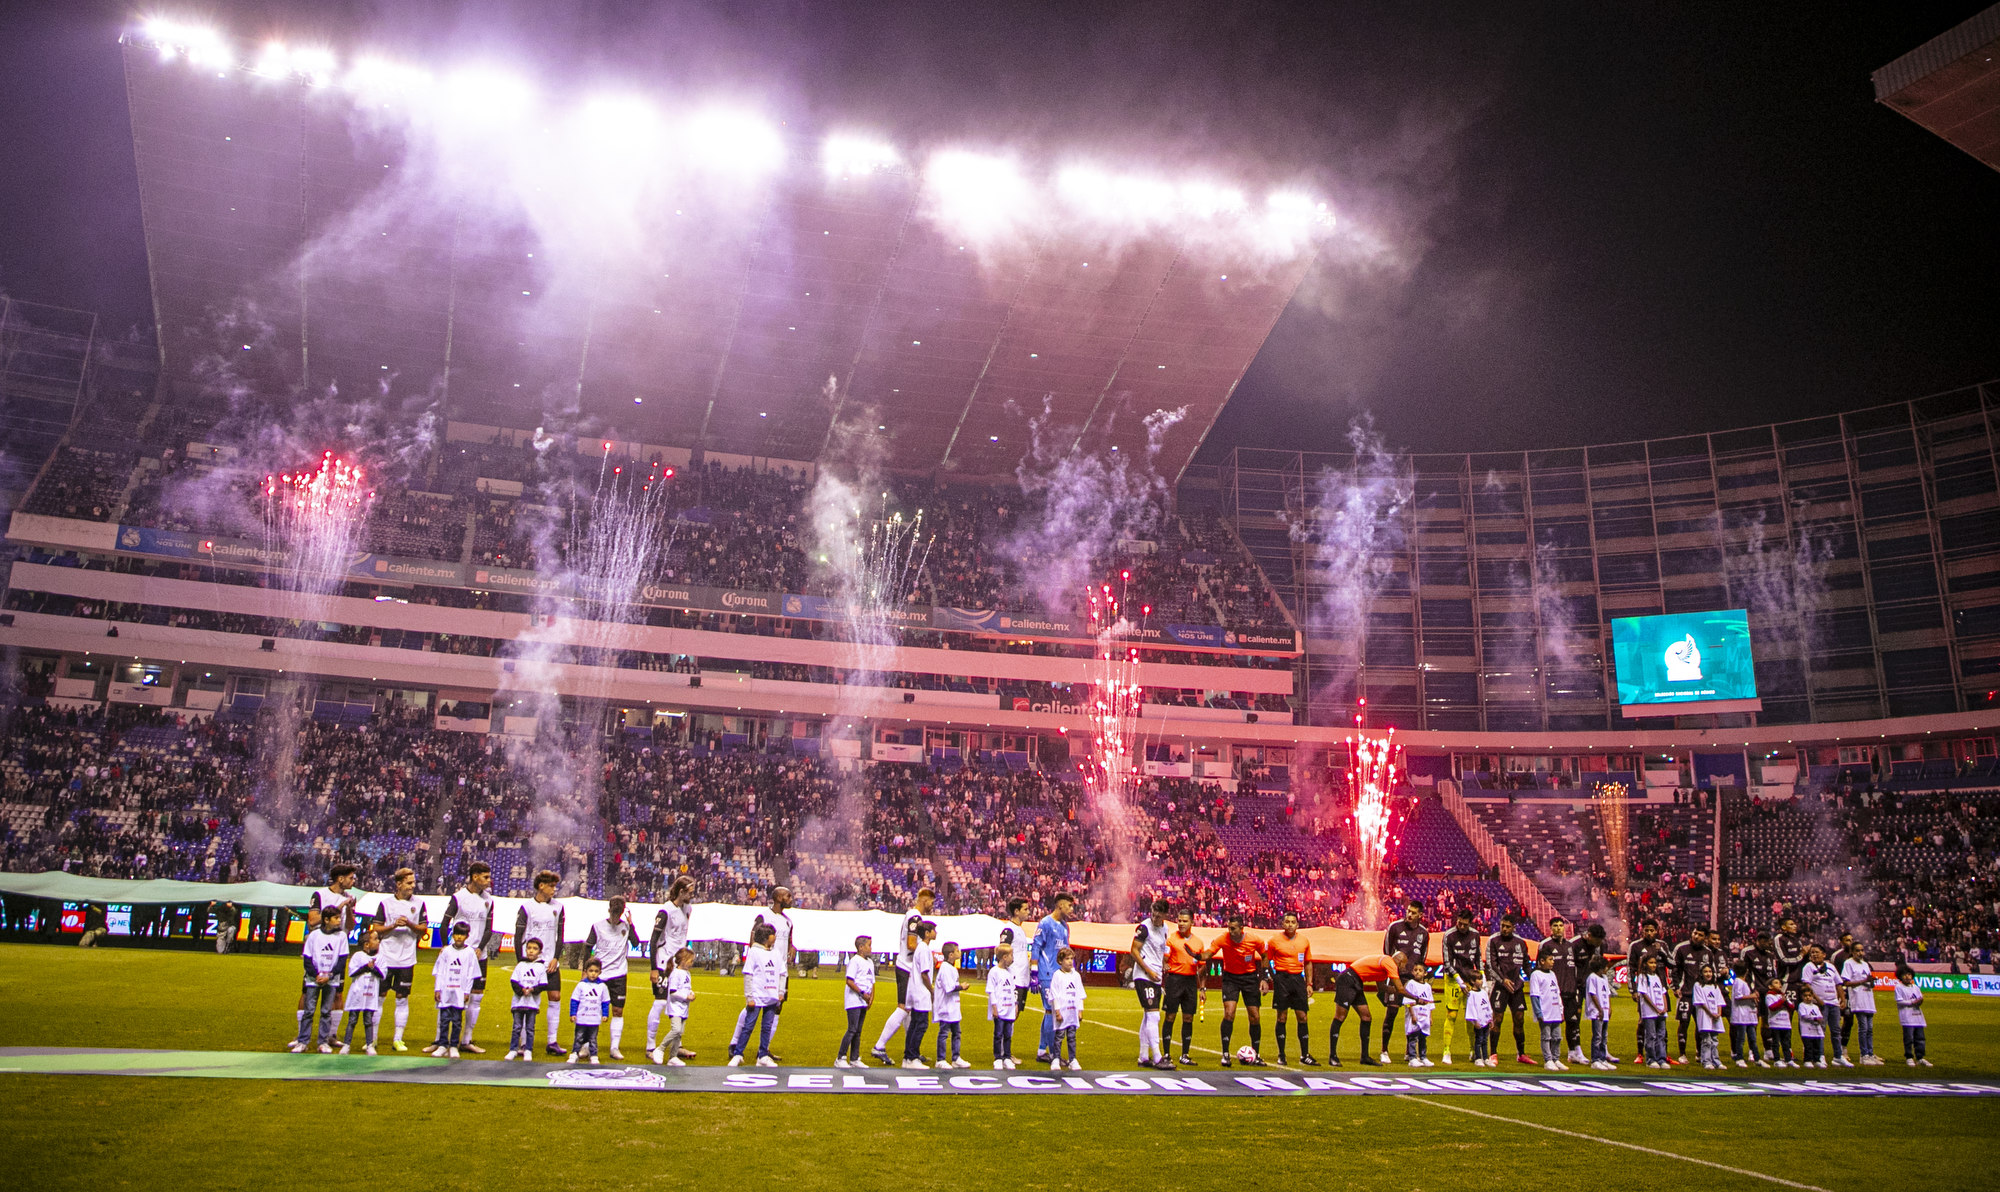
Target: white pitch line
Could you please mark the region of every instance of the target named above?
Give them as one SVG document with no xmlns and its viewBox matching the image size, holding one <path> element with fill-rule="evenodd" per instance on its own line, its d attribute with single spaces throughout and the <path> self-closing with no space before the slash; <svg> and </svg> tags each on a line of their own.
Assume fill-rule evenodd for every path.
<svg viewBox="0 0 2000 1192">
<path fill-rule="evenodd" d="M 1491 1120 L 1535 1129 L 1576 1139 L 1586 1140 L 1656 1156 L 1678 1160 L 1809 1192 L 1829 1192 L 1817 1186 L 1793 1181 L 1753 1170 L 1736 1167 L 1695 1157 L 1595 1135 L 1578 1132 L 1528 1120 L 1512 1118 L 1405 1093 L 1395 1093 L 1399 1098 L 1416 1103 Z"/>
</svg>

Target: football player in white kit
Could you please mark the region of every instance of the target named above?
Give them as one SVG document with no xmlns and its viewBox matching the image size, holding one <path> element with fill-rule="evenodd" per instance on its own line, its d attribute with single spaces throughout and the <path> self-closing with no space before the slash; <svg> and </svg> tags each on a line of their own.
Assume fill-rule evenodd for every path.
<svg viewBox="0 0 2000 1192">
<path fill-rule="evenodd" d="M 1159 1035 L 1168 930 L 1166 915 L 1170 904 L 1164 899 L 1154 899 L 1149 916 L 1137 926 L 1130 954 L 1132 963 L 1131 976 L 1141 1010 L 1139 1067 L 1172 1069 Z"/>
<path fill-rule="evenodd" d="M 777 1010 L 770 1013 L 771 1033 L 774 1038 L 783 1005 L 789 994 L 788 985 L 793 965 L 796 961 L 796 951 L 792 943 L 794 923 L 788 912 L 792 902 L 792 893 L 787 887 L 778 886 L 771 889 L 771 901 L 767 910 L 759 913 L 752 926 L 753 933 L 757 923 L 769 924 L 776 933 L 770 947 L 778 965 L 782 992 Z"/>
<path fill-rule="evenodd" d="M 396 996 L 391 1047 L 398 1053 L 409 1050 L 404 1038 L 409 1017 L 412 988 L 421 935 L 427 931 L 426 907 L 414 897 L 415 873 L 406 866 L 393 874 L 393 893 L 380 899 L 372 921 L 380 939 L 379 965 L 384 972 L 382 991 Z"/>
<path fill-rule="evenodd" d="M 614 896 L 608 900 L 607 917 L 592 925 L 586 939 L 588 951 L 600 964 L 599 980 L 606 986 L 611 1002 L 611 1017 L 609 1023 L 609 1055 L 614 1059 L 623 1059 L 621 1048 L 624 1010 L 627 996 L 629 950 L 636 933 L 623 896 Z"/>
<path fill-rule="evenodd" d="M 666 903 L 656 917 L 651 934 L 651 971 L 654 1001 L 649 1013 L 647 1029 L 647 1050 L 653 1063 L 665 1063 L 669 1058 L 694 1059 L 694 1052 L 679 1047 L 676 1057 L 667 1057 L 657 1046 L 661 1019 L 669 1011 L 669 985 L 675 958 L 686 946 L 690 925 L 691 906 L 696 882 L 690 877 L 682 875 L 675 878 L 667 893 Z"/>
<path fill-rule="evenodd" d="M 886 1050 L 890 1039 L 909 1022 L 908 995 L 913 952 L 918 942 L 917 935 L 919 925 L 928 918 L 935 903 L 936 894 L 933 889 L 926 887 L 917 892 L 914 906 L 905 916 L 897 936 L 897 949 L 894 955 L 897 987 L 897 1005 L 889 1016 L 871 1056 L 884 1066 L 892 1062 Z"/>
<path fill-rule="evenodd" d="M 547 971 L 544 987 L 548 1019 L 547 1055 L 564 1056 L 567 1051 L 558 1043 L 562 1001 L 559 964 L 563 929 L 563 910 L 554 901 L 554 894 L 559 878 L 555 872 L 544 870 L 536 874 L 533 880 L 533 898 L 523 903 L 517 915 L 514 937 L 514 945 L 517 958 L 527 960 L 521 954 L 522 944 L 531 939 L 539 941 Z"/>
<path fill-rule="evenodd" d="M 474 1030 L 478 1021 L 486 983 L 487 964 L 492 955 L 494 899 L 489 892 L 492 882 L 490 865 L 476 860 L 469 866 L 463 887 L 448 898 L 443 914 L 443 923 L 448 934 L 458 923 L 466 923 L 468 931 L 468 944 L 479 957 L 479 969 L 467 1001 L 461 1049 L 473 1054 L 483 1054 L 484 1050 L 473 1042 Z M 433 1051 L 445 1045 L 445 1041 L 439 1037 L 427 1051 Z"/>
</svg>

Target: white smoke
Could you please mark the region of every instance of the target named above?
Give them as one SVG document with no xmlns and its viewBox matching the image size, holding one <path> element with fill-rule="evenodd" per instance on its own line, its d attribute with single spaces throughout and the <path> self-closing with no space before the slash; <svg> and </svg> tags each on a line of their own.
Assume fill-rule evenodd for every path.
<svg viewBox="0 0 2000 1192">
<path fill-rule="evenodd" d="M 1309 637 L 1353 642 L 1354 652 L 1336 668 L 1333 684 L 1337 689 L 1354 677 L 1366 635 L 1368 607 L 1392 572 L 1394 555 L 1401 550 L 1406 538 L 1403 514 L 1412 496 L 1409 478 L 1373 428 L 1373 421 L 1365 415 L 1351 423 L 1348 437 L 1353 452 L 1346 466 L 1327 466 L 1313 481 L 1309 507 L 1292 517 L 1291 536 L 1306 547 L 1309 587 L 1318 591 L 1305 610 Z"/>
</svg>

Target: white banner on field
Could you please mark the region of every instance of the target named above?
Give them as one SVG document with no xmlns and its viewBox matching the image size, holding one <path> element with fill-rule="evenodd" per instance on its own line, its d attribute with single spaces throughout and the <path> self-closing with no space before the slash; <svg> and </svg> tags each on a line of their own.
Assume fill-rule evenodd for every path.
<svg viewBox="0 0 2000 1192">
<path fill-rule="evenodd" d="M 897 951 L 902 913 L 874 910 L 813 910 L 793 908 L 786 912 L 794 923 L 793 946 L 798 951 L 852 952 L 856 936 L 869 935 L 877 952 Z M 747 944 L 757 917 L 771 915 L 770 907 L 710 902 L 691 906 L 689 942 L 714 941 Z M 934 915 L 931 919 L 938 924 L 938 944 L 952 942 L 967 950 L 994 947 L 1009 922 L 987 915 Z M 563 911 L 564 942 L 581 942 L 608 913 L 608 901 L 568 896 L 554 900 Z M 665 903 L 629 902 L 626 909 L 639 941 L 649 940 L 655 920 Z M 500 935 L 511 935 L 522 905 L 531 900 L 515 897 L 495 897 L 493 929 Z M 431 923 L 440 924 L 448 899 L 446 895 L 417 895 Z M 357 911 L 365 919 L 373 915 L 384 894 L 357 892 Z"/>
</svg>

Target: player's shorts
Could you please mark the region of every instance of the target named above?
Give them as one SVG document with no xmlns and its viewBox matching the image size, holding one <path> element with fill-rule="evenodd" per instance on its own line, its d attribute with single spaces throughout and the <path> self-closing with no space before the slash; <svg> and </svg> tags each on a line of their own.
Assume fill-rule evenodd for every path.
<svg viewBox="0 0 2000 1192">
<path fill-rule="evenodd" d="M 487 977 L 487 958 L 482 955 L 479 959 L 479 972 L 473 981 L 471 989 L 475 992 L 483 992 L 486 987 Z"/>
<path fill-rule="evenodd" d="M 546 969 L 546 991 L 552 1000 L 557 998 L 561 991 L 561 978 L 559 969 L 552 965 Z"/>
<path fill-rule="evenodd" d="M 1309 1009 L 1310 997 L 1304 973 L 1278 972 L 1274 975 L 1272 1005 L 1274 1010 L 1280 1013 L 1290 1010 L 1305 1014 Z"/>
<path fill-rule="evenodd" d="M 1693 1005 L 1688 991 L 1677 991 L 1681 994 L 1677 999 L 1675 1014 L 1677 1021 L 1684 1024 L 1691 1019 L 1693 1011 Z"/>
<path fill-rule="evenodd" d="M 1028 984 L 1022 983 L 1016 988 L 1017 1006 L 1017 1018 L 1027 1010 L 1032 990 Z"/>
<path fill-rule="evenodd" d="M 1198 990 L 1198 977 L 1194 974 L 1170 973 L 1164 974 L 1164 1008 L 1168 1015 L 1184 1013 L 1191 1018 L 1197 1014 Z"/>
<path fill-rule="evenodd" d="M 601 978 L 606 986 L 613 1006 L 622 1010 L 626 1003 L 628 992 L 628 974 L 621 974 L 617 976 Z"/>
<path fill-rule="evenodd" d="M 1348 1008 L 1359 1007 L 1366 1011 L 1367 1006 L 1365 985 L 1350 971 L 1343 971 L 1335 977 L 1333 985 L 1333 994 L 1336 1007 Z"/>
<path fill-rule="evenodd" d="M 1162 987 L 1159 983 L 1143 980 L 1135 980 L 1133 988 L 1142 1011 L 1151 1012 L 1159 1009 L 1162 1002 Z"/>
<path fill-rule="evenodd" d="M 1527 1014 L 1527 997 L 1525 987 L 1510 993 L 1505 987 L 1496 982 L 1492 991 L 1491 998 L 1497 1023 L 1498 1018 L 1502 1011 L 1511 1010 L 1518 1014 Z"/>
<path fill-rule="evenodd" d="M 1262 1008 L 1262 992 L 1257 974 L 1231 974 L 1225 972 L 1222 977 L 1222 998 L 1225 1003 L 1231 1003 L 1241 999 L 1246 1006 L 1253 1008 Z"/>
<path fill-rule="evenodd" d="M 413 990 L 415 968 L 413 966 L 386 967 L 383 993 L 393 992 L 401 998 L 408 998 Z"/>
</svg>

